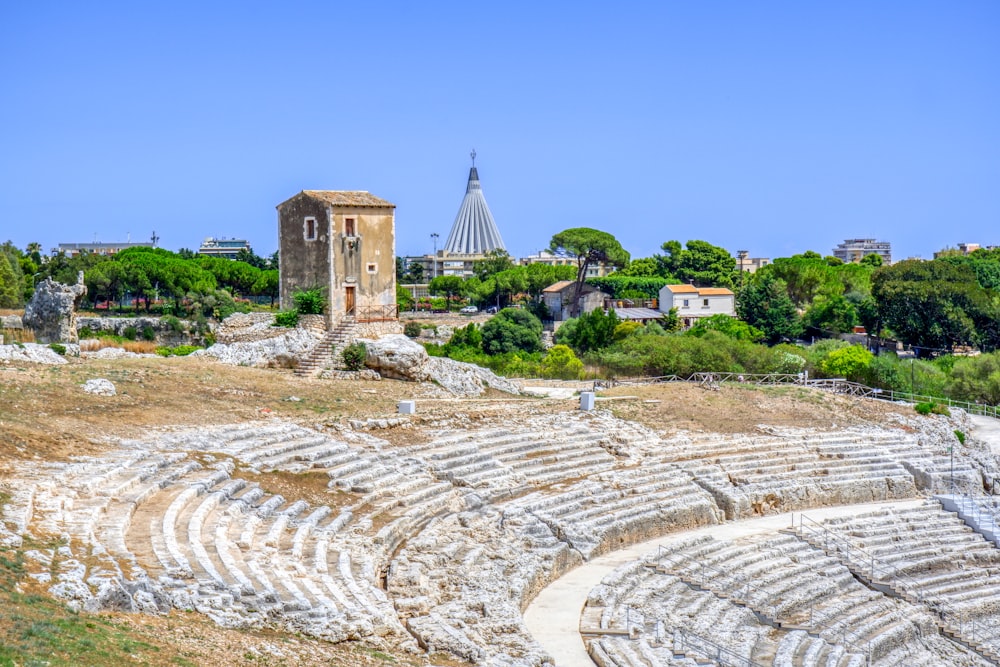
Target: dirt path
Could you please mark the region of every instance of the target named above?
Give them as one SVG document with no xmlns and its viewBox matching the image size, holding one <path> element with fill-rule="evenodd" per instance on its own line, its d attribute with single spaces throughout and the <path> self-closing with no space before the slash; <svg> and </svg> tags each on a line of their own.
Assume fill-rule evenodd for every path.
<svg viewBox="0 0 1000 667">
<path fill-rule="evenodd" d="M 975 426 L 975 436 L 987 443 L 994 454 L 1000 454 L 1000 420 L 990 417 L 975 415 L 968 415 Z"/>
<path fill-rule="evenodd" d="M 709 535 L 717 539 L 728 540 L 753 535 L 771 533 L 790 526 L 794 515 L 804 514 L 815 520 L 858 514 L 886 507 L 906 508 L 920 505 L 924 499 L 894 502 L 885 502 L 812 509 L 806 512 L 788 513 L 751 520 L 704 527 L 696 530 L 677 533 L 640 543 L 596 558 L 571 571 L 542 590 L 525 611 L 524 619 L 528 632 L 550 653 L 559 667 L 576 667 L 594 664 L 586 650 L 579 632 L 581 611 L 591 590 L 607 575 L 617 568 L 655 550 L 658 546 L 699 535 Z"/>
</svg>

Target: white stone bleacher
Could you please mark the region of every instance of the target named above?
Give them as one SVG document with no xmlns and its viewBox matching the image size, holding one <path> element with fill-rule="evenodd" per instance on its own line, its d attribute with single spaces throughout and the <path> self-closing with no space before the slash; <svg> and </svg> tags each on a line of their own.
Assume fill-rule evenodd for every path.
<svg viewBox="0 0 1000 667">
<path fill-rule="evenodd" d="M 878 443 L 859 441 L 859 437 L 818 433 L 801 439 L 745 436 L 702 441 L 676 443 L 666 451 L 678 465 L 692 474 L 698 483 L 711 493 L 730 520 L 777 512 L 804 509 L 815 505 L 843 504 L 912 497 L 917 493 L 913 477 L 900 462 L 885 452 Z"/>
<path fill-rule="evenodd" d="M 938 632 L 934 618 L 922 607 L 891 598 L 863 586 L 846 569 L 815 547 L 793 536 L 781 536 L 760 541 L 704 542 L 681 548 L 662 560 L 660 566 L 665 571 L 707 588 L 719 595 L 738 599 L 777 622 L 784 628 L 803 629 L 853 653 L 870 654 L 876 662 L 902 649 L 910 655 L 920 656 L 924 650 L 920 638 L 925 634 Z"/>
<path fill-rule="evenodd" d="M 676 530 L 714 523 L 720 518 L 711 496 L 691 481 L 691 476 L 671 463 L 643 462 L 631 467 L 599 472 L 584 480 L 563 488 L 531 493 L 506 503 L 534 513 L 587 558 L 612 548 Z"/>
<path fill-rule="evenodd" d="M 1000 568 L 1000 551 L 966 525 L 953 513 L 943 510 L 937 501 L 928 501 L 921 506 L 904 510 L 887 509 L 858 516 L 824 520 L 823 527 L 838 537 L 831 542 L 836 553 L 862 575 L 892 586 L 898 593 L 940 615 L 942 622 L 961 637 L 1000 655 L 1000 585 L 995 580 L 995 574 Z M 817 544 L 828 545 L 820 532 L 800 531 Z M 849 549 L 837 540 L 851 543 Z"/>
</svg>

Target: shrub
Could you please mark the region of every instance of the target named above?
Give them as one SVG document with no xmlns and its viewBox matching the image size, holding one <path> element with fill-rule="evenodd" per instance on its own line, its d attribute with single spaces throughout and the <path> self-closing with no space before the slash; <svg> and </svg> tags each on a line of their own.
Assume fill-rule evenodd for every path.
<svg viewBox="0 0 1000 667">
<path fill-rule="evenodd" d="M 540 372 L 545 377 L 563 379 L 579 379 L 583 371 L 583 364 L 569 347 L 564 345 L 554 345 L 540 363 Z"/>
<path fill-rule="evenodd" d="M 142 339 L 148 341 L 152 341 L 156 339 L 156 332 L 151 326 L 147 325 L 142 328 Z"/>
<path fill-rule="evenodd" d="M 421 332 L 421 324 L 414 320 L 408 320 L 404 326 L 404 334 L 411 338 L 415 338 L 420 336 Z"/>
<path fill-rule="evenodd" d="M 867 376 L 869 367 L 874 359 L 873 355 L 861 345 L 853 345 L 831 351 L 826 357 L 819 362 L 818 369 L 822 374 L 828 377 L 841 377 L 854 381 L 863 381 Z"/>
<path fill-rule="evenodd" d="M 367 352 L 365 344 L 361 342 L 354 342 L 345 347 L 342 353 L 342 357 L 345 367 L 350 371 L 357 371 L 364 368 Z"/>
<path fill-rule="evenodd" d="M 126 339 L 132 341 L 136 340 L 138 333 L 137 329 L 133 326 L 127 326 L 123 332 L 122 336 Z"/>
<path fill-rule="evenodd" d="M 958 440 L 961 445 L 965 445 L 966 436 L 964 432 L 960 430 L 954 430 L 954 434 Z"/>
<path fill-rule="evenodd" d="M 292 299 L 299 314 L 323 314 L 326 307 L 327 301 L 322 288 L 318 287 L 308 289 L 300 290 L 292 294 Z"/>
<path fill-rule="evenodd" d="M 478 326 L 474 323 L 471 323 L 466 326 L 458 328 L 454 331 L 448 345 L 454 347 L 468 347 L 476 349 L 481 349 L 483 340 L 482 334 Z"/>
<path fill-rule="evenodd" d="M 914 408 L 919 414 L 927 416 L 925 415 L 935 414 L 950 417 L 950 411 L 948 407 L 934 402 L 923 402 L 915 404 Z"/>
<path fill-rule="evenodd" d="M 532 353 L 541 349 L 541 335 L 543 327 L 539 319 L 525 310 L 509 308 L 502 310 L 494 317 L 485 323 L 481 330 L 483 350 L 492 355 L 509 353 L 519 351 Z"/>
<path fill-rule="evenodd" d="M 66 351 L 66 347 L 64 345 L 57 343 L 51 343 L 48 347 L 55 352 L 60 355 L 65 355 Z"/>
<path fill-rule="evenodd" d="M 191 345 L 179 345 L 172 348 L 171 351 L 174 356 L 186 356 L 199 349 L 202 349 L 197 346 Z"/>
<path fill-rule="evenodd" d="M 273 326 L 292 328 L 296 327 L 298 323 L 299 313 L 297 310 L 291 310 L 287 311 L 281 311 L 275 314 L 275 318 Z"/>
<path fill-rule="evenodd" d="M 166 315 L 161 320 L 162 324 L 168 328 L 172 333 L 182 333 L 184 328 L 182 323 L 177 317 L 170 315 Z"/>
</svg>

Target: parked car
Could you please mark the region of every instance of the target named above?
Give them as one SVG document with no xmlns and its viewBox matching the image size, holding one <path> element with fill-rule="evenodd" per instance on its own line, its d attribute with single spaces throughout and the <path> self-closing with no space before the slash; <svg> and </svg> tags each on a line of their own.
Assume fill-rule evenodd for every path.
<svg viewBox="0 0 1000 667">
<path fill-rule="evenodd" d="M 478 307 L 471 305 L 460 308 L 459 312 L 463 314 L 474 314 L 478 312 Z"/>
<path fill-rule="evenodd" d="M 498 312 L 498 307 L 496 306 L 490 306 L 486 309 L 486 313 L 490 314 L 494 314 Z"/>
</svg>

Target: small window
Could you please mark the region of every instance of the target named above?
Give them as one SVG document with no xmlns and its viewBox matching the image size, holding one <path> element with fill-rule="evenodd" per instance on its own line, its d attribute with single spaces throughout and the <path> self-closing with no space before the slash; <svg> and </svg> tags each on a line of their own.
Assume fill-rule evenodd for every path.
<svg viewBox="0 0 1000 667">
<path fill-rule="evenodd" d="M 304 221 L 304 239 L 310 241 L 316 239 L 316 219 L 313 217 L 307 217 Z"/>
<path fill-rule="evenodd" d="M 351 237 L 356 236 L 356 227 L 354 218 L 345 218 L 344 223 L 345 235 Z"/>
<path fill-rule="evenodd" d="M 689 307 L 689 301 L 688 299 L 684 299 L 683 302 L 683 307 Z"/>
<path fill-rule="evenodd" d="M 367 266 L 367 272 L 371 274 L 373 274 L 377 272 L 377 264 L 375 263 L 368 263 Z"/>
<path fill-rule="evenodd" d="M 703 307 L 709 307 L 709 299 L 705 298 L 707 299 L 703 299 Z"/>
</svg>

